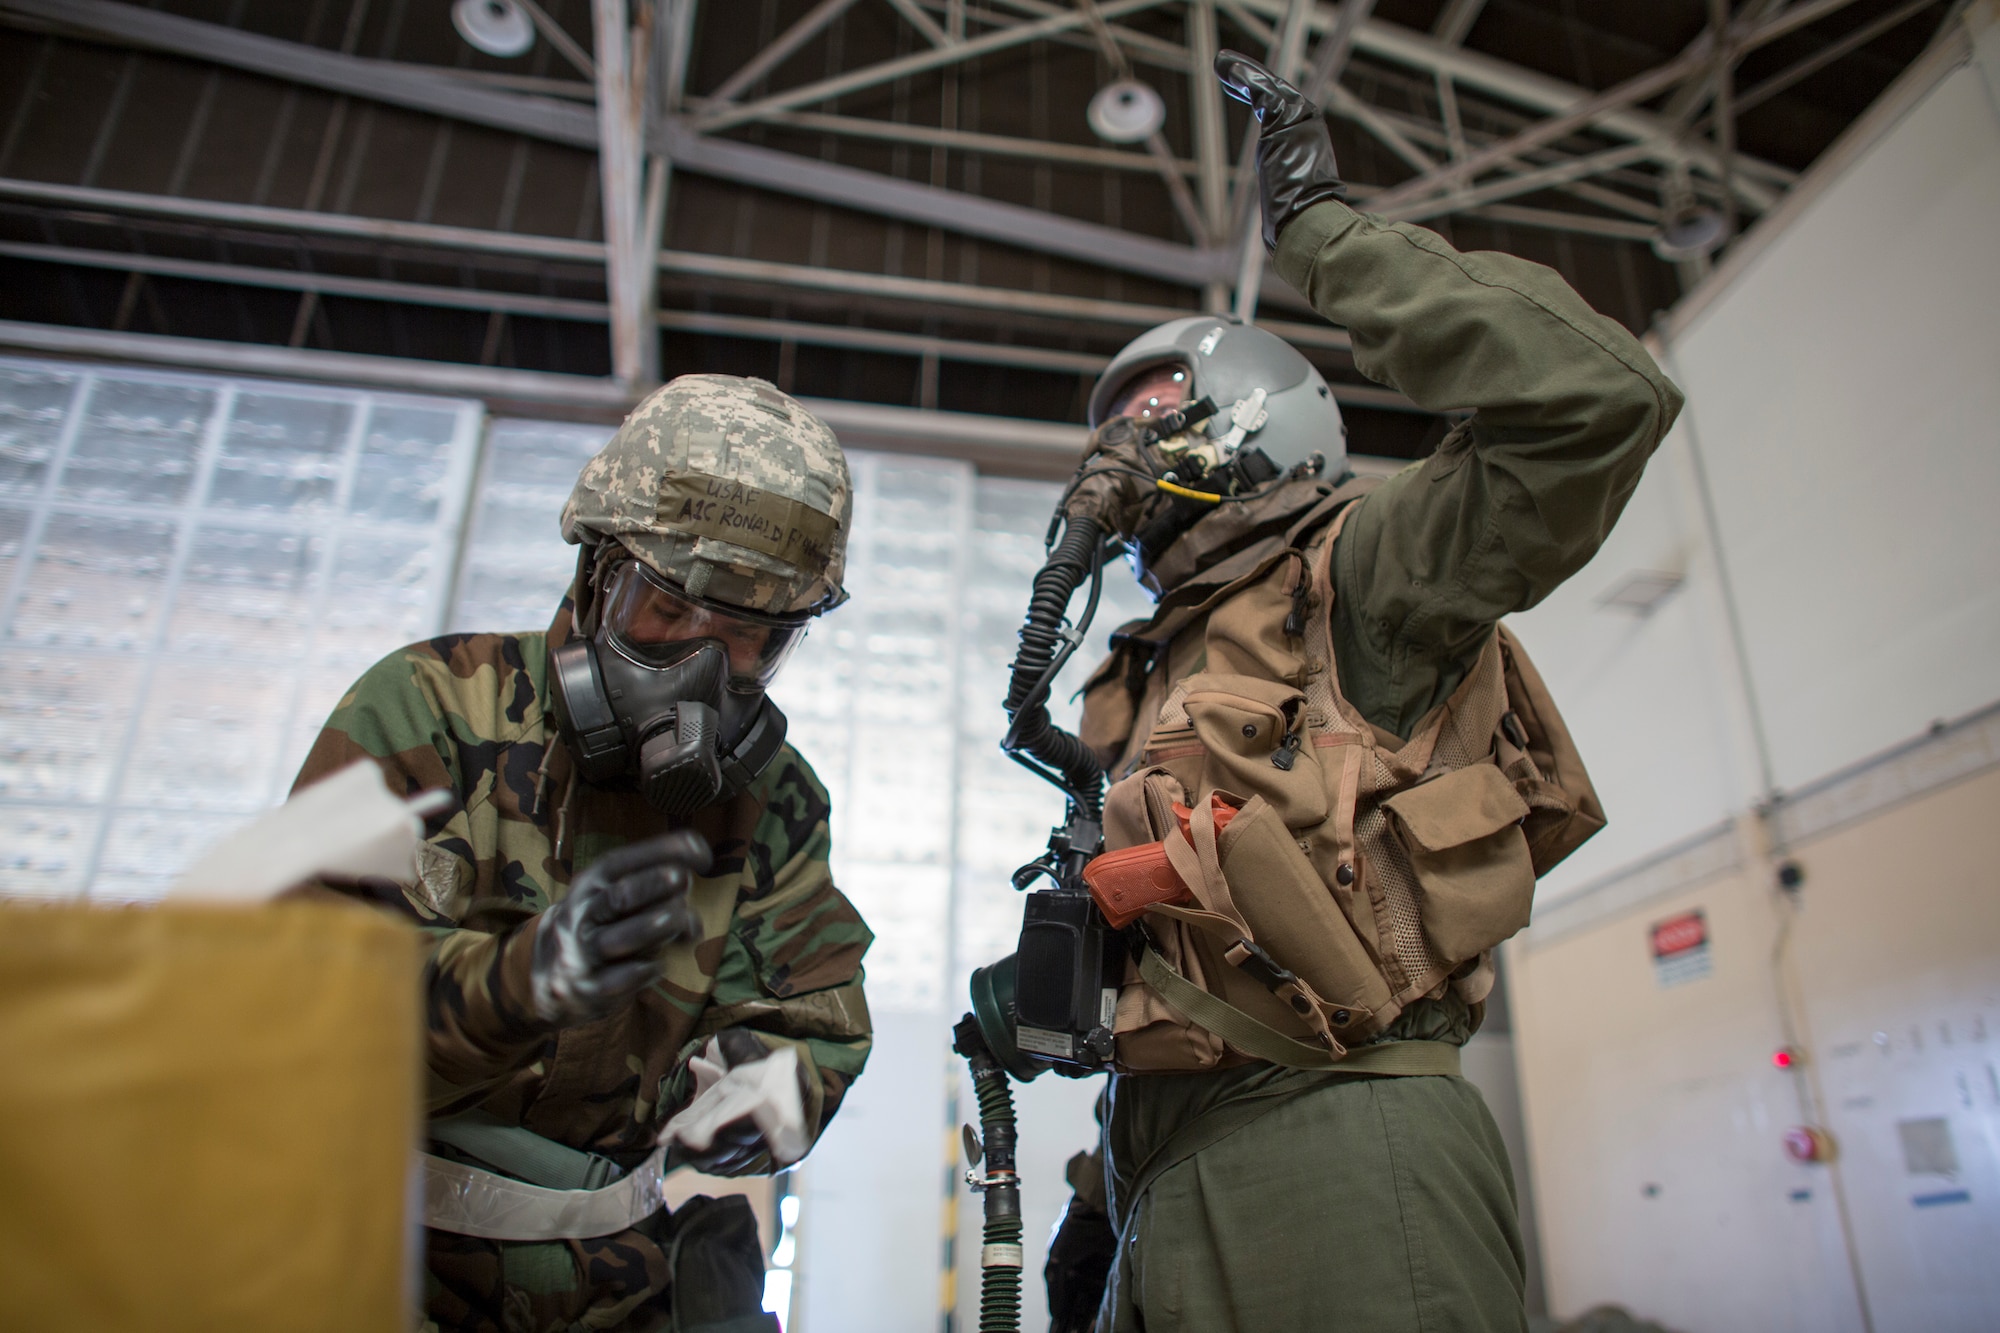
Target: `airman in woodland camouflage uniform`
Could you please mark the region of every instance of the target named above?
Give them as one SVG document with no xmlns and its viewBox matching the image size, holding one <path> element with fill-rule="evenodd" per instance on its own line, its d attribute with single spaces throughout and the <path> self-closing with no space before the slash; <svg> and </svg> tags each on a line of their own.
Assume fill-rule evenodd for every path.
<svg viewBox="0 0 2000 1333">
<path fill-rule="evenodd" d="M 805 760 L 766 727 L 762 767 L 724 753 L 720 769 L 733 777 L 690 813 L 664 814 L 637 755 L 646 719 L 620 715 L 612 749 L 624 768 L 608 777 L 601 735 L 589 777 L 551 675 L 587 641 L 611 670 L 647 671 L 684 647 L 671 628 L 643 639 L 665 605 L 696 616 L 695 639 L 728 652 L 732 695 L 719 706 L 724 749 L 733 718 L 766 703 L 760 691 L 808 616 L 837 603 L 851 497 L 845 461 L 830 431 L 770 385 L 718 376 L 686 376 L 650 396 L 584 471 L 562 518 L 565 537 L 584 546 L 577 579 L 546 632 L 455 634 L 400 649 L 362 675 L 333 712 L 298 778 L 303 786 L 362 756 L 377 762 L 397 791 L 449 790 L 455 803 L 431 820 L 411 882 L 334 886 L 414 919 L 430 936 L 427 1049 L 434 1153 L 506 1169 L 437 1142 L 437 1125 L 470 1115 L 630 1169 L 649 1157 L 666 1121 L 694 1095 L 688 1060 L 722 1033 L 724 1049 L 797 1052 L 808 1139 L 822 1131 L 863 1066 L 871 1043 L 860 965 L 872 935 L 829 875 L 829 798 Z M 747 1210 L 700 1200 L 611 1235 L 523 1243 L 428 1231 L 427 1315 L 438 1329 L 774 1329 L 758 1308 L 762 1263 Z M 712 848 L 712 865 L 669 870 L 660 882 L 686 892 L 656 917 L 638 988 L 603 1000 L 582 1023 L 556 1018 L 545 998 L 555 911 L 595 863 L 675 827 L 694 831 Z M 750 1131 L 736 1152 L 692 1160 L 710 1171 L 768 1172 L 773 1162 Z M 611 588 L 623 576 L 655 619 L 614 622 Z"/>
</svg>

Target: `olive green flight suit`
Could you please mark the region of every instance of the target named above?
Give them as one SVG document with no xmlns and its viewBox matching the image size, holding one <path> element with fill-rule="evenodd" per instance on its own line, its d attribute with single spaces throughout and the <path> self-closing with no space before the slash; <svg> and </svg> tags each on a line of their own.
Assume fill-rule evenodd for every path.
<svg viewBox="0 0 2000 1333">
<path fill-rule="evenodd" d="M 1304 211 L 1280 235 L 1275 267 L 1327 319 L 1350 330 L 1357 368 L 1429 410 L 1477 409 L 1433 454 L 1360 500 L 1336 543 L 1333 638 L 1342 693 L 1377 727 L 1403 738 L 1462 680 L 1500 617 L 1535 605 L 1596 553 L 1683 400 L 1628 331 L 1594 312 L 1552 270 L 1502 253 L 1460 253 L 1428 229 L 1380 220 L 1329 200 Z M 1524 1264 L 1506 1150 L 1479 1093 L 1461 1077 L 1372 1077 L 1250 1064 L 1214 1073 L 1114 1075 L 1104 1141 L 1108 1190 L 1122 1245 L 1098 1322 L 1101 1333 L 1284 1333 L 1288 1330 L 1424 1333 L 1523 1329 Z M 1477 1023 L 1465 1004 L 1451 994 L 1412 1005 L 1381 1039 L 1465 1041 Z"/>
</svg>

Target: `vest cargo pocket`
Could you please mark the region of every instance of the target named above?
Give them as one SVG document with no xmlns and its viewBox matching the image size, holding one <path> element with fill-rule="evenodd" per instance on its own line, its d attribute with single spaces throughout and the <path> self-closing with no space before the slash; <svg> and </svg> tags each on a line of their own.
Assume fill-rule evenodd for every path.
<svg viewBox="0 0 2000 1333">
<path fill-rule="evenodd" d="M 1200 801 L 1212 788 L 1264 796 L 1288 828 L 1309 828 L 1322 823 L 1330 812 L 1326 784 L 1310 740 L 1304 692 L 1288 684 L 1246 676 L 1206 674 L 1190 677 L 1184 705 L 1193 728 L 1206 751 L 1206 760 L 1200 787 L 1190 791 Z"/>
<path fill-rule="evenodd" d="M 1535 880 L 1527 843 L 1519 825 L 1529 808 L 1510 781 L 1492 763 L 1475 763 L 1393 795 L 1383 802 L 1423 894 L 1421 912 L 1424 931 L 1441 956 L 1454 963 L 1472 958 L 1516 933 L 1528 922 Z"/>
<path fill-rule="evenodd" d="M 1160 840 L 1176 823 L 1172 806 L 1187 802 L 1186 787 L 1169 769 L 1153 765 L 1112 784 L 1107 791 L 1104 806 L 1103 829 L 1106 851 L 1114 851 Z"/>
<path fill-rule="evenodd" d="M 1255 798 L 1243 807 L 1217 840 L 1218 863 L 1236 906 L 1255 934 L 1255 942 L 1337 1010 L 1327 1016 L 1338 1033 L 1369 1032 L 1368 1020 L 1390 1000 L 1390 988 L 1337 902 L 1311 866 L 1275 807 Z"/>
</svg>

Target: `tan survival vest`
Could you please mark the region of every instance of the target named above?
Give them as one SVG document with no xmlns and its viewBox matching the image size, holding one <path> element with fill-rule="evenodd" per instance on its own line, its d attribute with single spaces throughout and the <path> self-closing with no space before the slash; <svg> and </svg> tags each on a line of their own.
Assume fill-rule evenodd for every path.
<svg viewBox="0 0 2000 1333">
<path fill-rule="evenodd" d="M 1147 623 L 1123 629 L 1086 689 L 1082 736 L 1107 760 L 1106 851 L 1160 840 L 1193 901 L 1146 911 L 1149 946 L 1127 970 L 1114 1019 L 1118 1067 L 1131 1072 L 1205 1070 L 1255 1057 L 1302 1067 L 1335 1067 L 1351 1046 L 1380 1033 L 1411 1001 L 1455 988 L 1468 1002 L 1481 1002 L 1492 987 L 1491 949 L 1527 924 L 1535 880 L 1603 826 L 1603 813 L 1566 728 L 1536 671 L 1506 628 L 1497 628 L 1462 683 L 1402 741 L 1369 725 L 1342 696 L 1332 650 L 1333 540 L 1370 481 L 1351 481 L 1232 567 L 1248 569 L 1219 587 L 1178 590 Z M 1211 797 L 1238 809 L 1218 836 Z M 1185 835 L 1172 810 L 1176 803 L 1193 811 Z"/>
</svg>

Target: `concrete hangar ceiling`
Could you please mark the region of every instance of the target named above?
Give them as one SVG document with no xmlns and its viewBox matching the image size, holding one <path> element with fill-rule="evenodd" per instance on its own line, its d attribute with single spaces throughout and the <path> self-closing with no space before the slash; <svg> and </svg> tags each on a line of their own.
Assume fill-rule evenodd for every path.
<svg viewBox="0 0 2000 1333">
<path fill-rule="evenodd" d="M 647 382 L 691 368 L 761 375 L 821 405 L 851 443 L 962 454 L 1000 472 L 1057 475 L 1072 465 L 1087 387 L 1110 353 L 1146 325 L 1206 308 L 1247 312 L 1306 351 L 1337 386 L 1358 453 L 1418 457 L 1444 424 L 1354 372 L 1343 332 L 1323 322 L 1262 266 L 1243 108 L 1220 97 L 1206 66 L 1218 46 L 1251 51 L 1310 89 L 1325 108 L 1358 205 L 1438 229 L 1460 247 L 1504 250 L 1556 267 L 1601 311 L 1638 330 L 1677 298 L 1938 33 L 1959 5 L 1937 0 L 1346 0 L 464 0 L 394 0 L 158 0 L 0 0 L 0 347 L 472 393 L 509 411 L 613 419 Z M 1114 142 L 1092 131 L 1091 98 L 1116 80 L 1139 80 L 1157 93 L 1157 130 L 1143 116 Z"/>
</svg>

